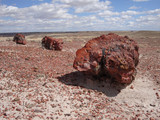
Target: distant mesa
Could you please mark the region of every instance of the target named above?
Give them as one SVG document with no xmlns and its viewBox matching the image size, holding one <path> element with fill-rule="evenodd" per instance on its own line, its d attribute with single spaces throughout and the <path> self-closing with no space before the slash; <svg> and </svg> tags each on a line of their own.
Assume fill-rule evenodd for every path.
<svg viewBox="0 0 160 120">
<path fill-rule="evenodd" d="M 42 40 L 42 47 L 43 47 L 50 50 L 62 50 L 63 46 L 63 41 L 60 39 L 56 39 L 51 37 L 45 36 Z"/>
<path fill-rule="evenodd" d="M 26 43 L 25 36 L 22 34 L 19 33 L 15 35 L 13 39 L 13 41 L 17 43 L 18 44 L 26 45 L 27 41 Z"/>
<path fill-rule="evenodd" d="M 117 82 L 122 83 L 131 83 L 134 79 L 136 71 L 136 66 L 138 65 L 139 61 L 139 55 L 138 50 L 139 48 L 136 42 L 128 37 L 128 36 L 123 37 L 113 33 L 109 33 L 108 35 L 101 35 L 101 36 L 88 41 L 84 47 L 76 51 L 76 57 L 73 64 L 73 67 L 79 71 L 83 71 L 88 74 L 99 76 L 104 76 L 114 78 Z"/>
</svg>

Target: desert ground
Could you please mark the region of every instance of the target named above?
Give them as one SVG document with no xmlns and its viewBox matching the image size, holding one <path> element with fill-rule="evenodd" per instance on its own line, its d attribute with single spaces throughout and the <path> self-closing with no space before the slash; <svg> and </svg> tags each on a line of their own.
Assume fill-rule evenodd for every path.
<svg viewBox="0 0 160 120">
<path fill-rule="evenodd" d="M 56 120 L 54 119 L 61 120 L 160 120 L 160 31 L 114 31 L 92 32 L 86 32 L 38 33 L 23 34 L 26 36 L 27 44 L 23 46 L 12 41 L 14 34 L 0 34 L 0 120 Z M 101 78 L 97 79 L 91 76 L 79 72 L 73 68 L 73 63 L 77 49 L 83 47 L 87 41 L 103 34 L 107 34 L 111 32 L 124 36 L 126 35 L 130 38 L 134 39 L 139 45 L 139 63 L 137 67 L 137 74 L 135 79 L 130 85 L 116 83 L 107 78 Z M 63 50 L 61 51 L 47 50 L 42 48 L 41 44 L 41 40 L 44 36 L 48 36 L 56 38 L 60 38 L 64 41 Z"/>
</svg>

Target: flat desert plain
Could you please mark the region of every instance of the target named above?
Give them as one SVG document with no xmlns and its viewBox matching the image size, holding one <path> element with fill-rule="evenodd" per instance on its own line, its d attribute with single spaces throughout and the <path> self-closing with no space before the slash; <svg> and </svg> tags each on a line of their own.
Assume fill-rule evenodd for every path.
<svg viewBox="0 0 160 120">
<path fill-rule="evenodd" d="M 87 43 L 87 41 L 103 34 L 108 34 L 110 31 L 105 31 L 101 32 L 85 32 L 39 33 L 25 33 L 27 44 L 23 46 L 12 41 L 14 34 L 1 34 L 0 37 L 0 120 L 56 120 L 54 119 L 61 120 L 160 120 L 160 31 L 111 31 L 112 32 L 123 36 L 127 35 L 128 37 L 133 39 L 138 43 L 140 56 L 139 57 L 139 63 L 137 67 L 137 74 L 135 79 L 131 84 L 127 85 L 116 83 L 107 78 L 102 78 L 96 79 L 91 76 L 84 75 L 83 73 L 79 72 L 72 67 L 76 51 Z M 48 36 L 56 38 L 61 38 L 64 42 L 63 49 L 62 51 L 46 50 L 41 47 L 41 40 L 44 36 Z"/>
</svg>

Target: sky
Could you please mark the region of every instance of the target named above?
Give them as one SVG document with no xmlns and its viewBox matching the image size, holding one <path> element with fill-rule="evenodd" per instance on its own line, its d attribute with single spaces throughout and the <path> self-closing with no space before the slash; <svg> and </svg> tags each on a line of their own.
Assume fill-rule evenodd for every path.
<svg viewBox="0 0 160 120">
<path fill-rule="evenodd" d="M 130 30 L 147 30 L 160 31 L 160 0 L 0 0 L 0 33 L 11 32 L 54 32 L 77 31 L 98 31 L 125 30 L 123 31 Z"/>
</svg>

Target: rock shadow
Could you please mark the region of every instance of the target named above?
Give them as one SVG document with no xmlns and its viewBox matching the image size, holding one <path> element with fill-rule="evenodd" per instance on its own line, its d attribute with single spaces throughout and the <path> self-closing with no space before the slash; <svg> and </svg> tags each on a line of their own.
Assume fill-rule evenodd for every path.
<svg viewBox="0 0 160 120">
<path fill-rule="evenodd" d="M 117 96 L 121 91 L 123 89 L 128 85 L 124 84 L 121 84 L 114 81 L 110 78 L 106 78 L 106 76 L 99 78 L 94 77 L 89 75 L 87 75 L 82 72 L 81 72 L 78 71 L 74 72 L 67 74 L 63 76 L 58 77 L 58 80 L 63 83 L 67 85 L 78 86 L 82 87 L 83 88 L 95 90 L 99 92 L 101 92 L 105 94 L 106 96 L 111 97 Z"/>
</svg>

